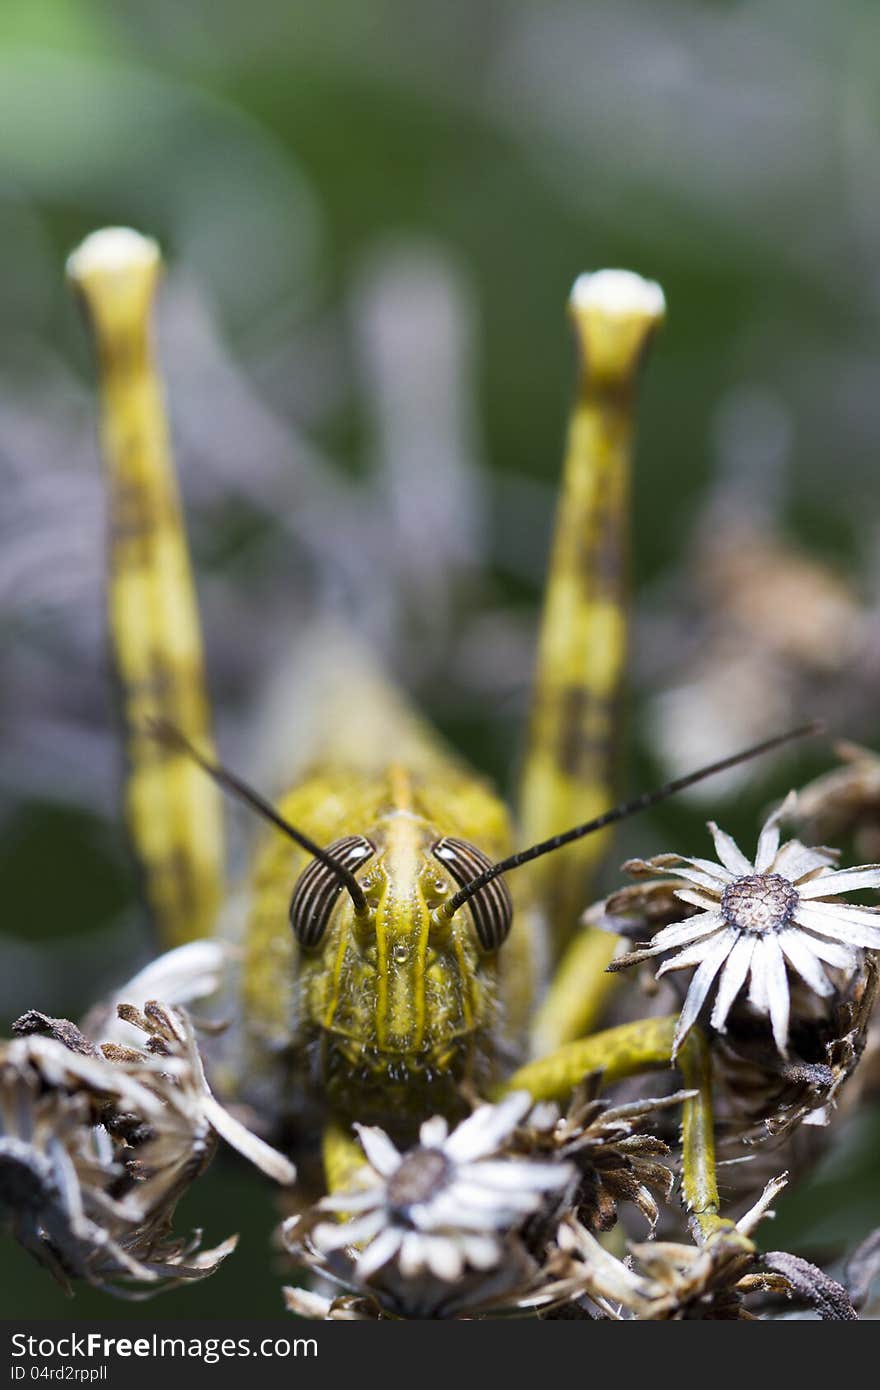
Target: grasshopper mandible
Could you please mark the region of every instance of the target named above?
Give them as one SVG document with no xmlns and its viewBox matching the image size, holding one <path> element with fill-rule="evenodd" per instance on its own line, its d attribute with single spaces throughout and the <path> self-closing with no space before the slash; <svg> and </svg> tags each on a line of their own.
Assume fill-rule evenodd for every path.
<svg viewBox="0 0 880 1390">
<path fill-rule="evenodd" d="M 515 822 L 492 789 L 444 746 L 381 681 L 366 693 L 339 673 L 304 777 L 274 805 L 216 763 L 212 745 L 198 617 L 150 332 L 151 303 L 161 263 L 156 243 L 126 229 L 108 229 L 91 235 L 70 258 L 69 274 L 85 303 L 97 342 L 110 530 L 109 623 L 123 698 L 128 744 L 127 816 L 160 940 L 171 947 L 214 932 L 223 895 L 222 787 L 240 797 L 271 823 L 256 859 L 241 931 L 243 958 L 232 1083 L 275 1134 L 308 1094 L 320 1113 L 327 1185 L 339 1188 L 359 1161 L 351 1121 L 377 1122 L 406 1139 L 430 1113 L 459 1117 L 471 1098 L 525 1087 L 537 1098 L 562 1098 L 590 1071 L 601 1067 L 608 1080 L 670 1062 L 674 1019 L 653 1019 L 589 1035 L 604 1006 L 615 939 L 595 930 L 574 930 L 605 841 L 603 827 L 649 801 L 612 808 L 611 750 L 625 666 L 627 517 L 637 371 L 665 310 L 661 288 L 629 272 L 607 271 L 578 278 L 568 304 L 578 346 L 579 372 L 540 630 L 536 676 Z M 718 1228 L 708 1057 L 696 1032 L 677 1060 L 695 1094 L 684 1106 L 684 1194 L 705 1236 Z"/>
</svg>

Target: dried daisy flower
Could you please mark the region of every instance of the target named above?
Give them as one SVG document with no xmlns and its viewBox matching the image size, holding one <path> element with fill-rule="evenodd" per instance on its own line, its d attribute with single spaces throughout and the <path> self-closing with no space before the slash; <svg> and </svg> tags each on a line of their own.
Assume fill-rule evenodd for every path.
<svg viewBox="0 0 880 1390">
<path fill-rule="evenodd" d="M 94 1220 L 101 1197 L 120 1171 L 110 1151 L 89 1148 L 91 1121 L 87 1096 L 71 1096 L 59 1091 L 43 1091 L 38 1069 L 32 1065 L 27 1044 L 6 1044 L 0 1056 L 0 1208 L 18 1241 L 65 1284 L 67 1270 L 80 1264 L 81 1248 L 95 1249 L 99 1241 L 106 1247 L 109 1238 Z M 120 1251 L 120 1265 L 126 1264 L 126 1256 Z"/>
<path fill-rule="evenodd" d="M 397 1317 L 473 1316 L 486 1310 L 510 1306 L 539 1283 L 539 1266 L 520 1237 L 523 1227 L 549 1199 L 555 1211 L 562 1193 L 575 1180 L 575 1167 L 555 1157 L 544 1161 L 515 1154 L 513 1147 L 514 1134 L 534 1102 L 524 1091 L 479 1107 L 450 1133 L 445 1120 L 436 1116 L 422 1125 L 417 1146 L 402 1154 L 380 1129 L 355 1126 L 368 1163 L 357 1175 L 350 1190 L 325 1197 L 306 1216 L 290 1218 L 282 1229 L 282 1242 L 297 1261 L 359 1297 L 371 1294 L 384 1314 Z M 339 1221 L 327 1222 L 327 1212 L 340 1213 Z"/>
<path fill-rule="evenodd" d="M 404 1275 L 396 1261 L 390 1261 L 372 1277 L 368 1287 L 361 1282 L 357 1247 L 337 1248 L 325 1253 L 315 1245 L 313 1235 L 324 1214 L 316 1207 L 304 1215 L 286 1219 L 281 1232 L 281 1243 L 297 1264 L 323 1284 L 335 1287 L 335 1295 L 292 1286 L 283 1290 L 287 1309 L 304 1318 L 349 1317 L 356 1308 L 358 1317 L 402 1319 L 423 1318 L 471 1318 L 531 1309 L 551 1299 L 543 1292 L 550 1279 L 518 1238 L 508 1233 L 496 1266 L 485 1271 L 466 1266 L 458 1279 L 450 1282 L 425 1270 L 419 1275 Z"/>
<path fill-rule="evenodd" d="M 358 1280 L 365 1283 L 392 1259 L 406 1278 L 428 1272 L 438 1280 L 452 1282 L 460 1278 L 466 1266 L 485 1271 L 498 1265 L 504 1248 L 503 1234 L 520 1225 L 540 1207 L 546 1196 L 567 1186 L 575 1171 L 566 1163 L 497 1156 L 532 1104 L 530 1095 L 519 1091 L 495 1105 L 481 1105 L 450 1134 L 445 1119 L 437 1115 L 422 1124 L 417 1146 L 402 1154 L 381 1129 L 354 1125 L 368 1162 L 358 1188 L 322 1198 L 320 1210 L 349 1214 L 352 1219 L 318 1225 L 313 1232 L 314 1245 L 326 1253 L 340 1248 L 364 1245 L 356 1260 Z"/>
<path fill-rule="evenodd" d="M 570 1209 L 556 1225 L 541 1256 L 529 1258 L 519 1242 L 506 1247 L 503 1267 L 487 1272 L 467 1271 L 454 1283 L 436 1280 L 427 1272 L 406 1279 L 396 1264 L 379 1271 L 368 1289 L 358 1283 L 356 1250 L 337 1247 L 323 1254 L 311 1240 L 321 1211 L 285 1222 L 284 1242 L 295 1258 L 338 1288 L 329 1292 L 290 1287 L 283 1290 L 287 1310 L 306 1319 L 378 1320 L 423 1317 L 484 1318 L 498 1316 L 632 1320 L 752 1319 L 771 1315 L 748 1311 L 744 1300 L 753 1295 L 775 1295 L 808 1303 L 823 1318 L 851 1320 L 856 1314 L 846 1290 L 808 1262 L 781 1252 L 762 1257 L 750 1239 L 788 1179 L 785 1174 L 768 1183 L 760 1197 L 735 1226 L 700 1246 L 652 1241 L 630 1246 L 626 1260 L 618 1259 Z"/>
<path fill-rule="evenodd" d="M 161 1103 L 132 1079 L 119 1075 L 109 1063 L 70 1053 L 62 1042 L 46 1037 L 24 1037 L 4 1046 L 0 1055 L 0 1207 L 6 1210 L 17 1238 L 50 1271 L 69 1293 L 71 1278 L 83 1279 L 109 1292 L 131 1296 L 131 1285 L 142 1286 L 140 1295 L 211 1274 L 235 1246 L 235 1237 L 213 1250 L 199 1251 L 199 1235 L 182 1240 L 170 1239 L 168 1223 L 160 1223 L 130 1181 L 120 1144 L 95 1117 L 110 1110 L 156 1124 L 161 1116 Z"/>
<path fill-rule="evenodd" d="M 130 1005 L 119 1005 L 120 1018 L 148 1036 L 143 1050 L 108 1042 L 99 1049 L 70 1022 L 30 1011 L 14 1025 L 19 1037 L 4 1048 L 0 1068 L 0 1188 L 19 1240 L 69 1288 L 70 1278 L 80 1278 L 123 1297 L 141 1297 L 213 1273 L 237 1244 L 234 1236 L 213 1250 L 200 1251 L 200 1235 L 174 1236 L 171 1223 L 178 1201 L 212 1160 L 218 1134 L 280 1183 L 293 1181 L 293 1166 L 221 1108 L 210 1092 L 188 1015 L 152 1001 L 141 1011 Z"/>
<path fill-rule="evenodd" d="M 748 860 L 731 837 L 709 822 L 719 862 L 668 854 L 626 866 L 638 874 L 658 871 L 684 882 L 675 895 L 698 913 L 660 929 L 648 945 L 615 960 L 610 968 L 619 969 L 672 950 L 676 953 L 661 965 L 658 974 L 695 967 L 673 1040 L 676 1052 L 714 990 L 711 1026 L 723 1034 L 731 1008 L 748 979 L 748 1002 L 761 1015 L 769 1017 L 777 1052 L 787 1056 L 790 1012 L 789 967 L 817 997 L 830 997 L 862 964 L 864 950 L 880 950 L 880 910 L 836 901 L 841 893 L 880 887 L 880 865 L 864 865 L 844 870 L 832 869 L 837 853 L 791 840 L 780 846 L 779 822 L 794 804 L 791 797 L 767 820 L 761 831 L 754 862 Z M 830 980 L 825 967 L 844 974 Z"/>
<path fill-rule="evenodd" d="M 555 1105 L 543 1103 L 534 1107 L 516 1134 L 516 1146 L 532 1156 L 553 1156 L 571 1163 L 579 1176 L 569 1204 L 580 1221 L 593 1231 L 607 1231 L 616 1224 L 620 1202 L 633 1202 L 653 1229 L 659 1217 L 658 1199 L 668 1202 L 675 1182 L 673 1170 L 661 1161 L 672 1153 L 666 1142 L 641 1131 L 648 1120 L 662 1110 L 676 1107 L 695 1093 L 685 1090 L 660 1098 L 647 1098 L 616 1106 L 598 1096 L 602 1073 L 594 1073 L 577 1088 L 564 1115 Z"/>
<path fill-rule="evenodd" d="M 102 1056 L 125 1067 L 147 1087 L 159 1083 L 159 1093 L 166 1105 L 163 1128 L 156 1138 L 162 1141 L 164 1161 L 157 1163 L 169 1180 L 188 1182 L 201 1171 L 201 1154 L 207 1135 L 216 1134 L 267 1175 L 284 1186 L 293 1183 L 297 1174 L 294 1165 L 283 1155 L 255 1135 L 218 1102 L 210 1089 L 191 1019 L 183 1008 L 171 1009 L 155 1000 L 146 1002 L 143 1011 L 130 1004 L 118 1005 L 118 1018 L 148 1036 L 144 1050 L 109 1042 L 101 1044 Z"/>
</svg>

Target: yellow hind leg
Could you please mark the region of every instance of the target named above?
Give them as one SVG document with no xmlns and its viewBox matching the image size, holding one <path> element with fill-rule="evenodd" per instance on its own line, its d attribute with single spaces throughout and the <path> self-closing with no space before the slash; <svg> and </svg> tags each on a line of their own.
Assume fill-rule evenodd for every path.
<svg viewBox="0 0 880 1390">
<path fill-rule="evenodd" d="M 69 258 L 68 274 L 86 306 L 96 341 L 101 389 L 101 429 L 108 493 L 109 537 L 109 626 L 122 695 L 129 762 L 126 802 L 131 836 L 145 875 L 148 898 L 162 942 L 171 947 L 211 932 L 220 900 L 223 875 L 223 833 L 219 792 L 186 754 L 162 744 L 151 731 L 151 721 L 168 720 L 209 753 L 211 748 L 199 619 L 169 445 L 163 403 L 150 343 L 150 312 L 161 260 L 155 243 L 127 229 L 107 229 L 91 235 Z"/>
<path fill-rule="evenodd" d="M 647 345 L 665 310 L 660 288 L 626 272 L 605 272 L 577 280 L 569 303 L 580 357 L 579 383 L 569 427 L 562 484 L 541 624 L 533 699 L 519 799 L 520 841 L 534 843 L 602 813 L 612 803 L 614 748 L 626 654 L 626 589 L 631 460 L 634 428 L 633 403 L 637 373 Z M 590 878 L 607 845 L 607 837 L 599 833 L 535 862 L 528 870 L 551 943 L 553 959 L 558 960 L 589 897 Z M 588 957 L 597 983 L 579 1017 L 568 1028 L 569 1035 L 586 1031 L 599 1011 L 610 981 L 602 974 L 613 950 L 613 938 L 590 931 L 576 943 L 580 961 Z"/>
</svg>

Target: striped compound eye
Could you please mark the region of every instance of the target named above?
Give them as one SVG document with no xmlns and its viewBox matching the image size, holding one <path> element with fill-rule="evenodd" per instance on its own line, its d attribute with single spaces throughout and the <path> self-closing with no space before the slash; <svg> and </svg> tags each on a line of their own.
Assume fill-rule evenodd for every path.
<svg viewBox="0 0 880 1390">
<path fill-rule="evenodd" d="M 487 884 L 469 899 L 467 905 L 471 910 L 479 943 L 485 953 L 494 952 L 504 943 L 511 929 L 513 914 L 513 903 L 503 878 L 498 877 Z M 444 865 L 461 888 L 471 882 L 494 863 L 471 844 L 451 837 L 445 837 L 434 846 L 433 853 Z"/>
<path fill-rule="evenodd" d="M 344 882 L 324 863 L 314 858 L 300 876 L 294 891 L 290 907 L 289 918 L 296 939 L 304 948 L 314 948 L 319 945 L 325 933 L 330 916 L 340 893 L 345 891 Z M 363 836 L 349 836 L 340 839 L 328 846 L 326 851 L 341 867 L 353 872 L 375 854 L 375 846 Z"/>
</svg>

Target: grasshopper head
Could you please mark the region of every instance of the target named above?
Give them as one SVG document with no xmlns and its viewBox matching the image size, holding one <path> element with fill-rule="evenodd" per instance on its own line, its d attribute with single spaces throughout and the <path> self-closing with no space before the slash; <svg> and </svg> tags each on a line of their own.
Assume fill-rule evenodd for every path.
<svg viewBox="0 0 880 1390">
<path fill-rule="evenodd" d="M 461 884 L 488 861 L 473 845 L 440 836 L 431 824 L 407 811 L 386 816 L 365 836 L 351 836 L 328 847 L 328 853 L 356 873 L 366 904 L 361 913 L 324 865 L 314 860 L 300 876 L 291 900 L 291 923 L 301 951 L 298 965 L 299 1029 L 317 1039 L 323 1084 L 334 1106 L 364 1116 L 365 1108 L 387 1119 L 389 1114 L 456 1105 L 451 1093 L 482 1064 L 487 1038 L 495 1026 L 497 951 L 511 925 L 512 909 L 506 889 L 493 883 L 493 892 L 474 902 L 473 909 L 448 919 L 439 911 Z"/>
</svg>

